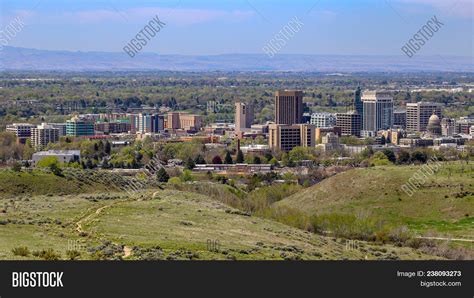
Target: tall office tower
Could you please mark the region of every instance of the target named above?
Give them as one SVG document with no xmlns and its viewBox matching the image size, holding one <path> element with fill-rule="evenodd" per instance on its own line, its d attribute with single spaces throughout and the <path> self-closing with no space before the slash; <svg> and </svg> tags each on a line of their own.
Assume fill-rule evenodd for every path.
<svg viewBox="0 0 474 298">
<path fill-rule="evenodd" d="M 254 119 L 254 112 L 253 105 L 240 102 L 236 102 L 235 105 L 235 131 L 238 132 L 242 130 L 243 129 L 250 128 Z"/>
<path fill-rule="evenodd" d="M 138 130 L 138 123 L 139 115 L 137 114 L 127 114 L 128 119 L 130 123 L 130 133 L 136 133 Z"/>
<path fill-rule="evenodd" d="M 360 86 L 358 86 L 355 92 L 353 103 L 353 110 L 357 112 L 361 117 L 361 121 L 362 121 L 363 113 L 363 103 L 361 99 L 361 90 Z"/>
<path fill-rule="evenodd" d="M 153 115 L 140 113 L 138 117 L 138 127 L 137 131 L 140 133 L 148 133 L 152 132 L 152 116 Z"/>
<path fill-rule="evenodd" d="M 36 127 L 31 129 L 32 144 L 37 150 L 41 150 L 46 147 L 49 143 L 54 143 L 59 141 L 59 129 L 54 127 L 51 125 L 44 123 L 41 124 Z"/>
<path fill-rule="evenodd" d="M 311 114 L 310 123 L 310 124 L 315 125 L 316 128 L 323 128 L 332 127 L 336 125 L 336 115 L 332 113 L 322 112 L 320 113 L 315 113 Z"/>
<path fill-rule="evenodd" d="M 416 103 L 407 103 L 406 124 L 406 130 L 410 132 L 422 132 L 426 131 L 429 119 L 433 113 L 437 115 L 440 119 L 442 118 L 441 113 L 441 109 L 442 105 L 438 103 L 424 102 L 418 102 Z"/>
<path fill-rule="evenodd" d="M 304 147 L 314 147 L 316 142 L 315 139 L 315 131 L 316 129 L 314 125 L 306 124 L 296 124 L 292 125 L 278 124 L 269 124 L 269 147 L 273 149 L 277 149 L 288 152 L 292 150 L 293 148 L 301 146 Z"/>
<path fill-rule="evenodd" d="M 283 91 L 277 91 L 275 94 L 275 124 L 285 124 L 289 125 L 298 124 L 302 123 L 303 109 L 303 91 L 295 91 L 285 90 Z"/>
<path fill-rule="evenodd" d="M 155 115 L 152 124 L 152 130 L 153 132 L 157 132 L 164 131 L 164 115 Z"/>
<path fill-rule="evenodd" d="M 406 127 L 406 110 L 399 109 L 394 111 L 394 118 L 393 125 L 403 129 L 407 128 Z"/>
<path fill-rule="evenodd" d="M 35 125 L 27 123 L 14 123 L 6 126 L 6 131 L 9 132 L 14 133 L 17 137 L 17 142 L 20 143 L 25 144 L 26 140 L 27 139 L 31 138 L 31 129 L 35 127 Z"/>
<path fill-rule="evenodd" d="M 171 130 L 178 129 L 180 129 L 180 113 L 178 112 L 168 112 L 167 119 L 167 128 Z"/>
<path fill-rule="evenodd" d="M 355 136 L 360 137 L 362 124 L 361 115 L 355 111 L 356 110 L 345 113 L 340 113 L 336 114 L 336 127 L 339 127 L 341 130 L 341 134 L 344 135 L 351 135 Z"/>
<path fill-rule="evenodd" d="M 362 136 L 371 137 L 375 136 L 377 131 L 391 128 L 393 124 L 393 98 L 390 93 L 381 91 L 368 91 L 363 93 L 362 97 L 363 107 L 363 114 L 362 118 L 363 126 Z"/>
<path fill-rule="evenodd" d="M 139 114 L 138 115 L 138 124 L 136 130 L 136 132 L 143 133 L 155 133 L 164 130 L 164 117 L 163 115 L 153 114 L 141 113 Z"/>
</svg>

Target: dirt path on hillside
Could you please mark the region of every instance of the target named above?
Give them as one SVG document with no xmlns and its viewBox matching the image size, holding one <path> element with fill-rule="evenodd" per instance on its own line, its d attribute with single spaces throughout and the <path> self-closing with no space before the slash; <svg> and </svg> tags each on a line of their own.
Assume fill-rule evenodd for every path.
<svg viewBox="0 0 474 298">
<path fill-rule="evenodd" d="M 78 221 L 76 223 L 76 231 L 80 233 L 84 232 L 83 228 L 82 227 L 83 222 L 86 222 L 90 220 L 92 216 L 98 215 L 106 208 L 110 207 L 115 204 L 118 202 L 116 202 L 109 205 L 102 206 L 95 210 L 96 211 L 84 217 Z"/>
<path fill-rule="evenodd" d="M 415 238 L 421 239 L 434 240 L 451 241 L 456 241 L 467 242 L 474 243 L 474 239 L 458 238 L 453 238 L 437 237 L 419 236 L 418 236 Z"/>
<path fill-rule="evenodd" d="M 132 248 L 128 247 L 129 246 L 125 246 L 123 247 L 124 255 L 125 258 L 131 256 L 132 252 Z"/>
</svg>

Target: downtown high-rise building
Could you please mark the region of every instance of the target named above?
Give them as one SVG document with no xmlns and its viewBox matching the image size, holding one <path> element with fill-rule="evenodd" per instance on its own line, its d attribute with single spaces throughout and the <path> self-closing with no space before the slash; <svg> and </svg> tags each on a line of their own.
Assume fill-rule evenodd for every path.
<svg viewBox="0 0 474 298">
<path fill-rule="evenodd" d="M 235 105 L 235 131 L 238 132 L 245 129 L 250 128 L 253 122 L 254 118 L 254 112 L 253 105 L 240 102 L 236 102 Z"/>
<path fill-rule="evenodd" d="M 442 116 L 441 113 L 442 105 L 438 103 L 424 102 L 418 102 L 416 103 L 407 103 L 406 110 L 406 130 L 409 132 L 425 132 L 427 128 L 428 122 L 430 117 L 434 114 L 438 116 L 441 120 Z"/>
<path fill-rule="evenodd" d="M 361 89 L 359 85 L 354 93 L 354 97 L 352 103 L 352 110 L 348 112 L 344 113 L 336 113 L 336 126 L 340 128 L 342 135 L 351 135 L 355 136 L 360 137 L 362 128 L 363 110 L 363 103 L 361 97 Z"/>
<path fill-rule="evenodd" d="M 195 131 L 199 131 L 202 126 L 203 120 L 202 116 L 190 114 L 182 112 L 169 112 L 167 116 L 167 121 L 166 128 L 169 130 L 178 130 Z"/>
<path fill-rule="evenodd" d="M 43 123 L 31 129 L 31 137 L 32 145 L 35 149 L 40 150 L 44 149 L 49 143 L 54 143 L 59 141 L 60 133 L 59 129 L 49 124 Z"/>
<path fill-rule="evenodd" d="M 303 122 L 303 92 L 301 91 L 283 90 L 285 91 L 277 91 L 275 94 L 275 124 L 285 124 L 287 125 L 300 124 Z"/>
<path fill-rule="evenodd" d="M 362 124 L 361 115 L 355 110 L 345 113 L 337 113 L 336 116 L 336 127 L 340 128 L 341 130 L 341 134 L 347 136 L 351 135 L 355 136 L 360 137 Z"/>
<path fill-rule="evenodd" d="M 357 112 L 361 117 L 361 122 L 363 119 L 363 103 L 361 97 L 361 90 L 360 86 L 358 86 L 355 92 L 353 102 L 353 110 Z"/>
<path fill-rule="evenodd" d="M 140 133 L 154 133 L 159 132 L 164 130 L 164 115 L 152 114 L 140 113 L 135 121 L 136 121 L 137 132 Z"/>
<path fill-rule="evenodd" d="M 406 128 L 406 115 L 407 113 L 405 109 L 395 109 L 394 112 L 394 117 L 393 124 L 394 126 L 399 128 L 404 129 Z"/>
<path fill-rule="evenodd" d="M 367 137 L 371 137 L 375 136 L 377 131 L 382 130 L 390 129 L 393 124 L 393 98 L 391 94 L 387 92 L 383 91 L 368 91 L 363 93 L 362 97 L 363 107 L 362 125 L 362 129 L 361 135 Z"/>
</svg>

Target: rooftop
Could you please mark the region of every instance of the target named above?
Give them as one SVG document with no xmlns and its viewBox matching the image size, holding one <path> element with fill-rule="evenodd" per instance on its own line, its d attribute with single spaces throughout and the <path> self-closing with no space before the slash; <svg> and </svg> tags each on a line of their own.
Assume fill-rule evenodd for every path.
<svg viewBox="0 0 474 298">
<path fill-rule="evenodd" d="M 43 151 L 35 153 L 33 154 L 36 155 L 80 155 L 80 150 L 49 150 L 47 151 Z"/>
</svg>

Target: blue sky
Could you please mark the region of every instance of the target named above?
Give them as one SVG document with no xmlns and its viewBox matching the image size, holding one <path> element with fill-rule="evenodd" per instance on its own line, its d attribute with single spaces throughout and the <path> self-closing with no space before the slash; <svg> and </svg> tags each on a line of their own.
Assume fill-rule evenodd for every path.
<svg viewBox="0 0 474 298">
<path fill-rule="evenodd" d="M 434 15 L 445 24 L 420 51 L 419 55 L 446 55 L 473 56 L 473 0 L 362 0 L 358 1 L 340 0 L 285 0 L 208 0 L 204 1 L 174 0 L 159 1 L 89 0 L 1 0 L 1 31 L 17 16 L 27 25 L 8 43 L 13 46 L 57 50 L 101 51 L 120 52 L 127 42 L 156 15 L 167 25 L 147 44 L 144 51 L 166 54 L 186 54 L 262 53 L 262 49 L 290 19 L 297 17 L 304 25 L 282 48 L 280 53 L 360 55 L 402 55 L 400 48 Z"/>
</svg>

